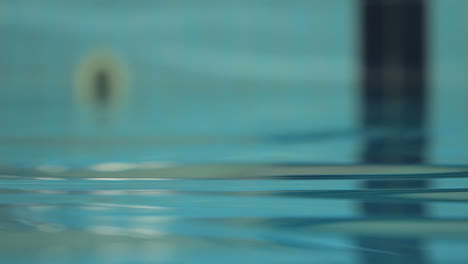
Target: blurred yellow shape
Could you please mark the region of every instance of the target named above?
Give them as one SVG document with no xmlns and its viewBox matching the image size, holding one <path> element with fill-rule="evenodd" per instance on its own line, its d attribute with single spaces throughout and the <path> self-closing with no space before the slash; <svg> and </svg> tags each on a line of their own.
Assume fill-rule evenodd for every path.
<svg viewBox="0 0 468 264">
<path fill-rule="evenodd" d="M 99 49 L 84 56 L 78 64 L 75 71 L 74 86 L 74 90 L 75 100 L 82 106 L 94 109 L 98 107 L 104 107 L 107 109 L 113 109 L 122 105 L 127 94 L 129 86 L 129 71 L 121 59 L 109 49 Z"/>
</svg>

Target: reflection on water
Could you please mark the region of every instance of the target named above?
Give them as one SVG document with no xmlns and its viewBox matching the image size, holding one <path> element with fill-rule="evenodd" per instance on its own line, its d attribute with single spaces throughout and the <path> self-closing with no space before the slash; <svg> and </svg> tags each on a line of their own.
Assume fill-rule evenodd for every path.
<svg viewBox="0 0 468 264">
<path fill-rule="evenodd" d="M 144 163 L 125 166 L 121 164 L 98 164 L 82 170 L 46 167 L 21 171 L 5 168 L 0 179 L 0 254 L 5 263 L 153 263 L 226 262 L 279 263 L 367 263 L 370 258 L 381 263 L 407 263 L 424 261 L 428 263 L 467 263 L 468 254 L 468 168 L 416 166 L 368 166 L 216 165 L 181 166 Z M 383 189 L 368 186 L 370 180 L 388 187 Z M 407 209 L 419 207 L 426 211 L 423 215 Z M 421 187 L 416 183 L 424 178 L 428 185 Z M 390 176 L 398 177 L 398 183 L 387 181 Z M 370 211 L 362 209 L 374 205 L 380 206 Z"/>
</svg>

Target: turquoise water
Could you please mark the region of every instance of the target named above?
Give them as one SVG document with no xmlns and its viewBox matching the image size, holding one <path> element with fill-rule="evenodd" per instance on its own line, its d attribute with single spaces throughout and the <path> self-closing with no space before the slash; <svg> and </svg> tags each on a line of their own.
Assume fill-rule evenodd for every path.
<svg viewBox="0 0 468 264">
<path fill-rule="evenodd" d="M 220 263 L 359 263 L 464 263 L 468 262 L 468 168 L 424 166 L 319 166 L 297 165 L 196 165 L 129 164 L 108 163 L 81 170 L 52 167 L 27 170 L 3 169 L 0 179 L 0 257 L 2 263 Z M 377 182 L 379 186 L 370 187 L 369 182 Z"/>
<path fill-rule="evenodd" d="M 398 129 L 411 111 L 410 107 L 393 121 L 391 114 L 374 129 L 363 125 L 361 30 L 361 9 L 355 0 L 300 1 L 105 1 L 0 1 L 1 56 L 0 69 L 0 263 L 399 263 L 423 264 L 468 263 L 468 167 L 420 166 L 322 166 L 305 164 L 352 164 L 370 161 L 362 154 L 374 151 L 378 162 L 427 162 L 433 164 L 468 164 L 468 124 L 466 120 L 466 15 L 467 5 L 456 0 L 430 0 L 428 15 L 427 109 L 423 126 Z M 99 70 L 104 70 L 110 79 L 108 104 L 104 110 L 92 95 L 97 85 L 91 77 Z M 404 101 L 389 92 L 386 104 L 392 107 Z M 370 142 L 393 142 L 372 149 Z"/>
</svg>

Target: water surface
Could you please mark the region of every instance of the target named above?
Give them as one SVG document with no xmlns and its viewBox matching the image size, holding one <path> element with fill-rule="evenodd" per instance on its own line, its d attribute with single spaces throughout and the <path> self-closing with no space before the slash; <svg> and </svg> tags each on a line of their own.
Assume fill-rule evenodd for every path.
<svg viewBox="0 0 468 264">
<path fill-rule="evenodd" d="M 124 164 L 110 163 L 79 170 L 54 167 L 16 170 L 4 167 L 0 180 L 0 255 L 3 263 L 217 263 L 370 263 L 375 260 L 384 263 L 467 263 L 468 256 L 468 169 L 459 167 L 411 166 L 322 166 L 296 165 L 196 165 L 152 167 L 148 164 Z"/>
</svg>

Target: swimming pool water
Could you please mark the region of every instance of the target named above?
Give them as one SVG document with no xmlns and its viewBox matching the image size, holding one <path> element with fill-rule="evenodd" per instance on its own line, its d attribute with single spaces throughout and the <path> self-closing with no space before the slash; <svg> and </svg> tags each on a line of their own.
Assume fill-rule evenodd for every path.
<svg viewBox="0 0 468 264">
<path fill-rule="evenodd" d="M 468 257 L 468 169 L 459 167 L 411 166 L 320 166 L 298 165 L 181 165 L 155 169 L 137 165 L 131 168 L 119 167 L 115 164 L 101 164 L 93 169 L 71 170 L 47 169 L 16 170 L 4 168 L 0 178 L 0 263 L 280 263 L 467 263 Z"/>
</svg>

